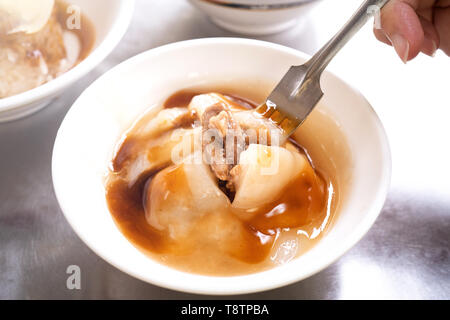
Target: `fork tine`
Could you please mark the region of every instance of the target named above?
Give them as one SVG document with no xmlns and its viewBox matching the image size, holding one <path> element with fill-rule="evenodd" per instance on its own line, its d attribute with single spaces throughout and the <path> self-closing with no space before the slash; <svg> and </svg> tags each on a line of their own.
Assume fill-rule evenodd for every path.
<svg viewBox="0 0 450 320">
<path fill-rule="evenodd" d="M 256 108 L 256 112 L 263 117 L 269 120 L 283 131 L 283 136 L 288 137 L 297 128 L 300 123 L 297 119 L 292 119 L 276 106 L 277 105 L 272 106 L 265 103 Z"/>
<path fill-rule="evenodd" d="M 256 112 L 273 123 L 281 128 L 286 131 L 286 133 L 290 132 L 295 129 L 298 124 L 298 120 L 293 120 L 275 105 L 270 105 L 266 103 L 262 103 L 259 107 L 255 109 Z"/>
<path fill-rule="evenodd" d="M 281 112 L 280 111 L 275 109 L 268 119 L 269 119 L 277 125 L 280 125 L 283 120 L 285 119 L 285 115 Z"/>
<path fill-rule="evenodd" d="M 290 136 L 295 130 L 299 125 L 301 123 L 297 120 L 295 120 L 288 118 L 290 117 L 285 117 L 279 126 L 282 128 L 285 134 L 285 135 Z"/>
<path fill-rule="evenodd" d="M 269 118 L 276 109 L 272 107 L 267 105 L 267 103 L 262 103 L 256 110 L 256 112 L 263 116 L 263 117 L 268 118 Z"/>
</svg>

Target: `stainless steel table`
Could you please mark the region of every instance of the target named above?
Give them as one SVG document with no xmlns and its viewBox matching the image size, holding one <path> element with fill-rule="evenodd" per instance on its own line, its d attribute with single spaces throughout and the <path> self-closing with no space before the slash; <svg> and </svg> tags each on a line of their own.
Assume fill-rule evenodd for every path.
<svg viewBox="0 0 450 320">
<path fill-rule="evenodd" d="M 385 206 L 378 220 L 364 239 L 338 261 L 325 270 L 301 282 L 272 291 L 236 297 L 262 299 L 346 299 L 351 298 L 450 299 L 450 145 L 450 94 L 448 90 L 450 59 L 441 53 L 433 59 L 423 56 L 404 66 L 390 48 L 374 41 L 369 25 L 340 54 L 329 67 L 360 89 L 374 106 L 386 127 L 391 144 L 393 156 L 393 172 L 392 187 Z M 125 298 L 140 299 L 205 298 L 159 288 L 137 280 L 119 271 L 98 257 L 74 234 L 60 210 L 53 191 L 50 168 L 53 142 L 62 119 L 74 101 L 91 82 L 114 65 L 138 53 L 166 43 L 195 38 L 217 36 L 237 36 L 216 27 L 204 16 L 182 0 L 139 0 L 131 27 L 121 43 L 105 62 L 39 113 L 22 120 L 0 125 L 0 299 L 44 299 L 53 298 L 68 299 Z M 329 0 L 321 3 L 313 13 L 305 19 L 303 25 L 280 34 L 260 38 L 296 48 L 312 54 L 345 20 L 358 4 L 358 0 L 335 1 Z M 67 290 L 66 285 L 66 267 L 77 264 L 81 269 L 81 290 Z"/>
</svg>

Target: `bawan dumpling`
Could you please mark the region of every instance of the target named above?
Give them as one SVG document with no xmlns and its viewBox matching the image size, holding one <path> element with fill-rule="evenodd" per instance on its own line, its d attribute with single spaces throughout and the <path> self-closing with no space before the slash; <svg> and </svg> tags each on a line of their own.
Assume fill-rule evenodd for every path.
<svg viewBox="0 0 450 320">
<path fill-rule="evenodd" d="M 282 147 L 251 144 L 246 151 L 241 153 L 239 164 L 234 167 L 231 171 L 232 179 L 236 190 L 236 194 L 232 204 L 234 208 L 247 209 L 257 208 L 272 202 L 278 198 L 286 187 L 291 182 L 306 169 L 309 169 L 310 165 L 306 158 L 298 152 L 288 150 Z"/>
<path fill-rule="evenodd" d="M 230 202 L 226 195 L 218 188 L 217 180 L 207 165 L 203 163 L 194 163 L 195 155 L 186 158 L 181 164 L 170 166 L 156 174 L 148 187 L 145 203 L 146 218 L 150 225 L 159 230 L 167 230 L 172 238 L 185 237 L 195 226 L 197 221 L 205 215 L 211 213 L 215 213 L 227 208 Z"/>
</svg>

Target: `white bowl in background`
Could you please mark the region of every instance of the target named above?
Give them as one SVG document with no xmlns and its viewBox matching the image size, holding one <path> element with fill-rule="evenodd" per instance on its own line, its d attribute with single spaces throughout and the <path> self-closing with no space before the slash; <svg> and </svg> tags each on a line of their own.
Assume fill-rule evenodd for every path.
<svg viewBox="0 0 450 320">
<path fill-rule="evenodd" d="M 6 98 L 0 99 L 0 122 L 9 121 L 24 117 L 38 111 L 48 104 L 60 93 L 71 84 L 85 75 L 103 61 L 119 42 L 125 33 L 131 21 L 134 9 L 134 0 L 70 0 L 66 2 L 80 7 L 82 13 L 90 20 L 94 27 L 95 31 L 95 41 L 92 50 L 86 58 L 73 68 L 60 76 L 42 85 L 22 93 Z"/>
<path fill-rule="evenodd" d="M 150 107 L 160 105 L 169 95 L 178 90 L 195 85 L 230 83 L 261 79 L 275 85 L 291 65 L 303 63 L 308 57 L 299 51 L 271 43 L 247 39 L 225 38 L 211 38 L 179 42 L 156 48 L 133 57 L 107 72 L 86 89 L 68 112 L 58 132 L 53 151 L 52 172 L 55 192 L 65 217 L 78 235 L 94 252 L 119 269 L 135 277 L 153 284 L 181 291 L 205 294 L 239 294 L 267 290 L 296 282 L 322 270 L 336 260 L 361 239 L 374 222 L 382 208 L 389 186 L 391 167 L 390 151 L 384 130 L 375 112 L 360 93 L 329 72 L 325 72 L 322 78 L 322 85 L 325 95 L 321 104 L 313 112 L 326 112 L 338 124 L 350 151 L 351 162 L 335 163 L 337 169 L 348 174 L 344 180 L 347 190 L 337 217 L 328 231 L 316 245 L 304 254 L 284 265 L 255 274 L 227 277 L 206 276 L 182 272 L 158 263 L 132 245 L 117 227 L 108 209 L 105 197 L 104 179 L 113 156 L 114 148 L 121 136 L 138 117 Z M 320 141 L 320 145 L 325 151 L 336 147 L 336 138 L 332 136 Z"/>
<path fill-rule="evenodd" d="M 301 22 L 300 19 L 305 17 L 308 12 L 309 12 L 319 0 L 227 0 L 189 0 L 193 5 L 208 15 L 213 22 L 219 26 L 230 31 L 250 35 L 261 35 L 277 33 L 285 30 Z"/>
</svg>

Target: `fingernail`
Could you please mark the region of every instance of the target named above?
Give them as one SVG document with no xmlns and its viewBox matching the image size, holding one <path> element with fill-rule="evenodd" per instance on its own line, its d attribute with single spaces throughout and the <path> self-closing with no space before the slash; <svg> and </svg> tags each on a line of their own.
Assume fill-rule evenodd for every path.
<svg viewBox="0 0 450 320">
<path fill-rule="evenodd" d="M 436 42 L 433 40 L 432 41 L 434 49 L 433 53 L 432 53 L 431 57 L 435 57 L 438 49 Z"/>
<path fill-rule="evenodd" d="M 422 45 L 422 49 L 421 51 L 425 54 L 431 57 L 434 57 L 438 48 L 436 42 L 433 40 L 429 38 L 425 38 L 423 43 Z"/>
<path fill-rule="evenodd" d="M 398 55 L 405 64 L 407 63 L 409 55 L 409 47 L 410 49 L 409 43 L 405 38 L 400 35 L 396 34 L 389 36 L 389 39 L 394 47 Z"/>
</svg>

